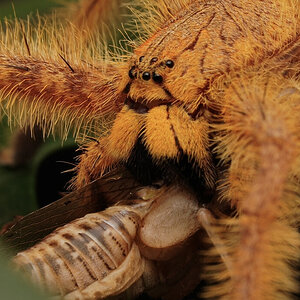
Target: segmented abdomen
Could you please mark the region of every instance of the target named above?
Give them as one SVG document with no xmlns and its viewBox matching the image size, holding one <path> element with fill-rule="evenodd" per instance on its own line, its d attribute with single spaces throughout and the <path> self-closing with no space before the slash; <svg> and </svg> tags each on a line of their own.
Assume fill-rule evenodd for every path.
<svg viewBox="0 0 300 300">
<path fill-rule="evenodd" d="M 140 222 L 140 216 L 135 212 L 123 206 L 116 206 L 108 209 L 103 212 L 90 214 L 58 229 L 37 245 L 25 251 L 18 254 L 14 259 L 14 263 L 28 274 L 34 282 L 45 287 L 50 291 L 64 296 L 78 290 L 82 291 L 96 282 L 100 282 L 107 277 L 122 264 L 130 252 L 135 235 Z M 85 297 L 76 297 L 77 300 Z"/>
</svg>

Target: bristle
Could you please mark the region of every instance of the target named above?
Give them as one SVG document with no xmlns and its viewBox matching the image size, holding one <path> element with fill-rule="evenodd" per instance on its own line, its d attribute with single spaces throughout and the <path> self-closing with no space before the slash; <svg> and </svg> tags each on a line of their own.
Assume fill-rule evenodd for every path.
<svg viewBox="0 0 300 300">
<path fill-rule="evenodd" d="M 291 182 L 292 176 L 299 177 L 299 169 L 294 168 L 300 147 L 299 122 L 298 115 L 300 111 L 299 102 L 300 96 L 298 86 L 291 80 L 283 79 L 280 73 L 274 73 L 270 69 L 258 68 L 230 77 L 226 94 L 220 97 L 223 107 L 224 123 L 215 126 L 219 129 L 217 150 L 223 160 L 231 162 L 224 184 L 220 188 L 223 198 L 229 199 L 232 206 L 237 206 L 239 213 L 239 241 L 234 254 L 235 259 L 232 283 L 233 289 L 229 295 L 234 299 L 285 299 L 290 292 L 297 292 L 297 285 L 294 278 L 293 269 L 286 260 L 296 262 L 299 257 L 299 236 L 296 223 L 290 223 L 284 214 L 291 213 L 294 209 L 299 212 L 299 197 L 296 193 L 287 195 L 286 185 L 287 181 L 292 191 L 296 185 Z"/>
<path fill-rule="evenodd" d="M 74 70 L 64 57 L 60 54 L 59 55 L 66 64 L 73 74 L 74 73 L 76 72 Z"/>
<path fill-rule="evenodd" d="M 219 35 L 220 43 L 208 51 L 221 50 L 210 60 L 223 61 L 211 73 L 206 88 L 201 90 L 201 96 L 197 85 L 195 98 L 191 97 L 195 108 L 202 101 L 218 113 L 214 115 L 216 123 L 199 130 L 192 129 L 192 142 L 194 131 L 209 135 L 214 143 L 212 147 L 225 170 L 220 171 L 217 194 L 220 202 L 226 202 L 236 210 L 236 217 L 221 217 L 207 227 L 209 249 L 204 247 L 200 250 L 204 260 L 204 272 L 201 276 L 209 284 L 200 297 L 213 298 L 258 300 L 265 299 L 284 299 L 298 290 L 294 265 L 299 259 L 300 236 L 298 231 L 300 211 L 299 169 L 300 129 L 299 38 L 300 23 L 298 16 L 300 1 L 292 0 L 267 0 L 263 5 L 257 1 L 216 1 L 224 6 L 224 14 L 229 21 L 226 26 L 234 23 L 241 38 L 227 45 Z M 87 151 L 81 157 L 73 184 L 74 189 L 82 187 L 125 161 L 129 156 L 142 128 L 142 122 L 134 123 L 130 117 L 124 121 L 121 117 L 112 124 L 116 113 L 120 111 L 119 104 L 124 102 L 126 95 L 122 93 L 128 81 L 128 66 L 126 61 L 131 54 L 132 49 L 169 24 L 176 23 L 185 11 L 197 11 L 206 4 L 212 5 L 213 1 L 173 0 L 134 0 L 129 4 L 121 5 L 121 0 L 82 0 L 74 9 L 72 17 L 60 23 L 52 16 L 33 20 L 5 22 L 0 30 L 0 102 L 10 119 L 22 126 L 39 124 L 43 129 L 45 135 L 58 132 L 64 139 L 72 129 L 75 136 L 88 137 L 94 140 L 82 148 Z M 110 25 L 95 25 L 100 19 L 104 23 L 124 6 L 123 19 L 135 17 L 134 21 L 128 21 L 122 34 L 122 40 L 117 41 Z M 172 80 L 172 92 L 185 89 L 187 94 L 191 94 L 189 87 L 183 87 L 181 75 Z M 228 14 L 227 5 L 238 5 L 238 9 L 232 9 L 233 15 Z M 119 128 L 135 127 L 126 134 Z M 222 47 L 226 44 L 229 52 L 233 50 L 232 58 Z M 211 146 L 207 140 L 202 148 L 206 150 Z M 196 149 L 204 141 L 202 135 Z M 198 18 L 195 22 L 196 33 L 198 29 Z M 128 7 L 132 13 L 126 16 Z M 91 138 L 94 132 L 97 139 Z M 160 156 L 168 152 L 169 147 Z M 107 138 L 108 133 L 113 143 Z"/>
<path fill-rule="evenodd" d="M 216 246 L 208 236 L 205 240 L 207 250 L 201 250 L 201 256 L 203 256 L 204 268 L 201 277 L 206 283 L 202 291 L 199 295 L 200 299 L 221 299 L 230 293 L 232 274 L 233 271 L 231 266 L 234 261 L 236 248 L 238 243 L 239 232 L 238 219 L 223 216 L 223 217 L 214 220 L 211 224 L 211 231 L 213 231 L 216 238 L 221 241 L 222 246 L 217 249 Z M 230 263 L 228 268 L 228 263 L 225 263 L 222 257 L 224 254 Z"/>
<path fill-rule="evenodd" d="M 103 26 L 109 22 L 111 27 L 111 25 L 120 21 L 125 13 L 124 7 L 121 0 L 82 0 L 75 3 L 70 3 L 66 4 L 66 8 L 61 11 L 58 11 L 59 15 L 62 15 L 65 19 L 66 15 L 75 27 L 77 27 L 80 31 L 91 32 L 95 29 Z"/>
<path fill-rule="evenodd" d="M 20 126 L 39 124 L 44 128 L 45 134 L 54 133 L 58 126 L 61 135 L 65 138 L 71 126 L 76 136 L 82 127 L 88 128 L 107 114 L 114 114 L 118 109 L 118 102 L 122 85 L 122 62 L 119 61 L 117 68 L 112 58 L 100 52 L 105 46 L 97 45 L 94 40 L 89 43 L 89 48 L 82 44 L 81 36 L 75 28 L 66 34 L 62 27 L 55 23 L 53 19 L 46 19 L 38 18 L 37 24 L 32 26 L 29 22 L 5 22 L 2 29 L 0 44 L 0 87 L 1 101 L 7 98 L 1 105 L 7 110 L 10 117 L 16 117 L 16 121 Z M 24 35 L 26 41 L 24 46 Z"/>
<path fill-rule="evenodd" d="M 178 13 L 185 9 L 193 3 L 196 2 L 191 0 L 173 0 L 175 1 L 161 0 L 156 1 L 154 0 L 134 0 L 129 6 L 135 18 L 134 23 L 128 24 L 128 27 L 134 28 L 133 31 L 139 31 L 140 37 L 139 42 L 143 42 L 156 31 L 162 27 L 165 23 L 171 19 L 174 19 Z"/>
<path fill-rule="evenodd" d="M 123 37 L 125 41 L 118 46 L 108 47 L 104 40 L 107 39 L 107 33 L 89 29 L 95 21 L 109 15 L 107 11 L 121 6 L 120 1 L 114 0 L 106 7 L 102 1 L 81 1 L 74 10 L 74 23 L 68 22 L 59 23 L 54 15 L 46 18 L 38 17 L 34 23 L 30 18 L 26 21 L 5 21 L 1 28 L 0 53 L 1 84 L 0 89 L 2 99 L 7 98 L 9 99 L 1 104 L 7 110 L 10 117 L 14 116 L 18 125 L 33 127 L 36 122 L 44 128 L 44 134 L 59 132 L 64 139 L 72 127 L 74 135 L 78 135 L 82 127 L 88 130 L 95 123 L 99 124 L 99 119 L 109 113 L 114 114 L 118 109 L 117 104 L 120 100 L 120 92 L 124 81 L 122 77 L 123 71 L 123 61 L 128 57 L 129 51 L 121 45 L 126 44 L 132 45 L 131 33 L 124 33 Z M 136 13 L 141 8 L 136 15 L 143 26 L 138 29 L 139 43 L 156 28 L 183 8 L 189 5 L 191 1 L 174 1 L 171 5 L 163 0 L 158 2 L 145 0 L 141 3 L 134 3 L 130 6 L 135 8 Z M 149 23 L 144 16 L 153 21 L 150 30 Z M 90 9 L 94 4 L 98 10 Z M 87 26 L 83 31 L 82 26 Z M 30 118 L 26 112 L 30 112 Z"/>
</svg>

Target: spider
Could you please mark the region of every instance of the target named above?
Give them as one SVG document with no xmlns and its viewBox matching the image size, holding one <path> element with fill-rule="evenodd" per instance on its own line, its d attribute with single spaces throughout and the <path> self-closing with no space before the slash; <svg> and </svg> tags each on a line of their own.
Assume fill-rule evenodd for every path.
<svg viewBox="0 0 300 300">
<path fill-rule="evenodd" d="M 232 262 L 232 270 L 224 275 L 216 265 L 207 276 L 218 284 L 208 289 L 207 297 L 221 296 L 234 299 L 289 299 L 298 292 L 295 264 L 299 261 L 299 174 L 300 124 L 299 59 L 300 3 L 296 0 L 173 0 L 131 1 L 131 8 L 136 19 L 137 33 L 135 39 L 124 33 L 130 47 L 126 56 L 117 47 L 113 54 L 107 47 L 101 59 L 96 42 L 71 24 L 66 31 L 56 22 L 40 21 L 35 29 L 24 23 L 7 23 L 1 34 L 0 59 L 0 87 L 4 110 L 22 126 L 39 124 L 46 134 L 59 130 L 63 137 L 73 128 L 75 137 L 82 129 L 84 154 L 80 155 L 72 187 L 76 190 L 105 175 L 111 170 L 126 167 L 142 185 L 148 185 L 161 180 L 166 185 L 174 181 L 188 186 L 195 192 L 202 204 L 213 209 L 228 205 L 234 213 L 223 219 L 223 229 L 237 223 L 238 232 L 223 237 L 230 246 L 227 250 Z M 86 7 L 102 1 L 85 0 Z"/>
</svg>

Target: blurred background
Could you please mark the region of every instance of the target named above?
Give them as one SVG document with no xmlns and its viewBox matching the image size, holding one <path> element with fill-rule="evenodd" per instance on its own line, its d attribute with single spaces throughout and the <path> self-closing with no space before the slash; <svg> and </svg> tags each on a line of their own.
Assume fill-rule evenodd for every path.
<svg viewBox="0 0 300 300">
<path fill-rule="evenodd" d="M 26 15 L 32 12 L 36 12 L 38 10 L 41 14 L 49 12 L 51 8 L 58 5 L 58 1 L 52 0 L 44 0 L 40 1 L 36 0 L 12 0 L 14 1 L 8 0 L 0 0 L 0 14 L 1 18 L 5 17 L 13 17 L 12 3 L 13 1 L 17 14 L 17 16 L 23 18 L 21 17 L 26 17 Z"/>
<path fill-rule="evenodd" d="M 34 139 L 32 139 L 29 130 L 25 132 L 18 129 L 12 129 L 8 127 L 6 115 L 1 119 L 0 128 L 0 230 L 3 225 L 12 221 L 19 216 L 22 216 L 59 198 L 62 193 L 66 191 L 66 185 L 72 175 L 71 173 L 63 173 L 64 170 L 72 168 L 73 158 L 78 155 L 74 141 L 70 138 L 62 144 L 61 140 L 50 138 L 44 139 L 38 127 L 34 129 Z M 28 14 L 34 17 L 38 12 L 40 15 L 50 13 L 52 9 L 59 6 L 57 0 L 14 0 L 12 6 L 12 1 L 8 0 L 0 0 L 0 19 L 9 18 L 14 18 L 13 4 L 18 18 L 25 18 Z"/>
<path fill-rule="evenodd" d="M 69 139 L 65 142 L 63 148 L 61 141 L 51 138 L 43 139 L 39 129 L 35 128 L 34 132 L 36 137 L 35 140 L 31 138 L 29 133 L 15 129 L 9 128 L 7 124 L 8 119 L 4 116 L 0 122 L 0 231 L 3 225 L 10 225 L 9 223 L 21 216 L 25 215 L 50 202 L 59 197 L 59 193 L 63 191 L 66 183 L 72 174 L 64 174 L 60 175 L 63 170 L 71 168 L 66 161 L 71 160 L 74 155 L 76 147 L 73 140 Z M 20 277 L 12 272 L 11 268 L 8 264 L 8 259 L 6 255 L 0 251 L 0 299 L 15 300 L 36 300 L 47 299 L 40 292 L 35 290 L 30 286 Z M 53 8 L 58 6 L 58 0 L 14 0 L 13 2 L 16 14 L 18 18 L 25 18 L 29 14 L 33 16 L 38 12 L 40 15 L 50 13 Z M 11 0 L 0 0 L 0 20 L 7 18 L 14 18 L 14 12 Z M 49 181 L 49 178 L 58 178 L 58 183 L 54 180 Z M 54 192 L 53 185 L 60 185 Z"/>
</svg>

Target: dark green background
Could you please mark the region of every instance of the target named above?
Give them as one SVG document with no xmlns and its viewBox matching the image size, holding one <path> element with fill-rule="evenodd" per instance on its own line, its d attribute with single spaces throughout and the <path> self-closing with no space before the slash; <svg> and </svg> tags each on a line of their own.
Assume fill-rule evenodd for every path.
<svg viewBox="0 0 300 300">
<path fill-rule="evenodd" d="M 27 165 L 23 167 L 15 168 L 4 166 L 0 166 L 0 228 L 4 224 L 10 221 L 17 215 L 24 215 L 36 209 L 37 208 L 34 187 L 34 178 L 37 167 L 40 161 L 50 152 L 57 148 L 61 147 L 61 142 L 58 140 L 55 141 L 50 138 L 41 146 L 33 160 Z M 35 15 L 37 11 L 41 14 L 50 12 L 52 7 L 57 6 L 58 1 L 52 0 L 15 0 L 13 1 L 17 17 L 20 18 L 25 18 L 29 14 Z M 5 116 L 0 125 L 0 150 L 8 146 L 12 130 L 8 128 Z M 11 1 L 0 0 L 0 18 L 6 17 L 11 18 L 14 16 Z"/>
<path fill-rule="evenodd" d="M 48 12 L 51 7 L 57 5 L 58 1 L 52 0 L 38 0 L 40 1 L 34 0 L 14 0 L 13 2 L 15 7 L 16 12 L 18 17 L 26 17 L 29 13 L 34 12 L 37 10 L 42 14 Z M 14 16 L 11 2 L 13 1 L 6 0 L 0 0 L 0 13 L 1 17 L 5 16 L 10 17 Z"/>
<path fill-rule="evenodd" d="M 60 141 L 55 141 L 48 139 L 45 144 L 41 146 L 32 162 L 25 167 L 15 168 L 0 166 L 0 227 L 5 223 L 13 219 L 14 216 L 27 214 L 37 208 L 34 193 L 34 176 L 36 168 L 39 162 L 51 149 L 61 147 Z M 25 283 L 23 279 L 11 272 L 11 268 L 7 264 L 8 259 L 5 255 L 1 254 L 0 259 L 0 299 L 11 300 L 40 300 L 45 298 L 31 287 Z M 52 6 L 57 5 L 56 1 L 46 0 L 13 0 L 17 17 L 23 18 L 30 13 L 35 14 L 38 9 L 40 14 L 49 12 Z M 0 150 L 7 146 L 11 134 L 11 130 L 7 126 L 5 118 L 0 125 Z M 14 16 L 11 1 L 0 0 L 0 19 L 6 17 L 10 18 Z"/>
</svg>

